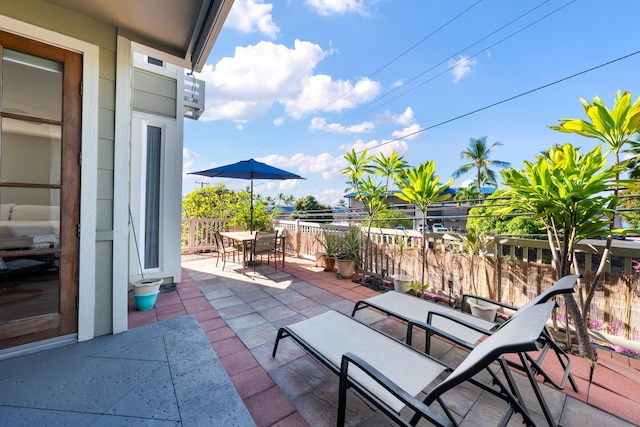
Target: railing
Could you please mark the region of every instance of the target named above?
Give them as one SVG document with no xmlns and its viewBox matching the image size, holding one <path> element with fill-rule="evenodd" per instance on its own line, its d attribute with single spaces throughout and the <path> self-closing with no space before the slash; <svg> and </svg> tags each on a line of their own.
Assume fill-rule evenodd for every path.
<svg viewBox="0 0 640 427">
<path fill-rule="evenodd" d="M 204 219 L 190 218 L 188 219 L 182 219 L 181 242 L 181 249 L 183 254 L 210 251 L 216 248 L 214 237 L 214 231 L 225 231 L 227 226 L 228 219 Z"/>
<path fill-rule="evenodd" d="M 397 274 L 406 274 L 418 281 L 425 265 L 425 281 L 433 293 L 448 293 L 448 282 L 452 281 L 454 294 L 472 293 L 506 302 L 517 306 L 522 305 L 552 285 L 556 281 L 555 273 L 549 261 L 550 257 L 548 242 L 544 240 L 500 238 L 486 256 L 471 255 L 460 252 L 460 242 L 451 239 L 447 233 L 425 233 L 429 247 L 423 262 L 421 247 L 423 237 L 419 231 L 371 228 L 368 274 L 386 277 Z M 640 245 L 627 242 L 615 242 L 601 288 L 596 291 L 590 310 L 591 328 L 596 331 L 619 336 L 640 342 L 640 273 L 636 270 L 640 262 Z M 319 242 L 323 232 L 339 234 L 345 233 L 349 226 L 285 220 L 278 220 L 273 224 L 287 235 L 285 251 L 314 261 L 322 248 Z M 212 249 L 211 230 L 224 229 L 226 220 L 183 220 L 183 252 L 194 252 Z M 595 240 L 579 244 L 577 258 L 584 276 L 582 283 L 588 289 L 599 262 L 604 242 Z"/>
</svg>

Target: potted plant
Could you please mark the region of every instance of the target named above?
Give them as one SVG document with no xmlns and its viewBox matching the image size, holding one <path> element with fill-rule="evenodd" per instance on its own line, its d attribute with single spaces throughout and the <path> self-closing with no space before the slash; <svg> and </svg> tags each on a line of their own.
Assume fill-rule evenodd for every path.
<svg viewBox="0 0 640 427">
<path fill-rule="evenodd" d="M 337 272 L 340 277 L 347 278 L 351 278 L 360 260 L 361 236 L 360 228 L 350 226 L 345 234 L 341 236 L 339 248 L 336 257 L 336 262 Z"/>
<path fill-rule="evenodd" d="M 150 310 L 154 306 L 159 293 L 159 289 L 163 282 L 163 279 L 153 278 L 145 278 L 132 283 L 136 308 L 140 311 Z"/>
<path fill-rule="evenodd" d="M 472 315 L 489 321 L 494 322 L 499 306 L 495 304 L 489 302 L 484 299 L 471 297 L 473 298 L 467 298 L 466 301 L 469 306 Z"/>
<path fill-rule="evenodd" d="M 335 267 L 335 259 L 338 254 L 341 244 L 342 238 L 336 234 L 329 233 L 326 231 L 322 231 L 322 238 L 318 238 L 316 239 L 322 248 L 322 252 L 317 253 L 317 263 L 318 257 L 324 259 L 324 271 L 328 271 L 333 272 Z"/>
<path fill-rule="evenodd" d="M 398 258 L 398 272 L 392 276 L 395 291 L 405 293 L 412 289 L 413 277 L 402 273 L 402 263 L 404 256 L 404 250 L 406 243 L 406 237 L 404 234 L 400 236 L 396 235 L 394 241 L 392 253 L 395 262 L 396 255 Z"/>
</svg>

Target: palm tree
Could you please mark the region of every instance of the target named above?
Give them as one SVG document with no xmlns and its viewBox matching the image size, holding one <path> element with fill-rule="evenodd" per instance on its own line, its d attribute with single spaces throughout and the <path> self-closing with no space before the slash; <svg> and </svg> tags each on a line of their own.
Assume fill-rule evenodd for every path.
<svg viewBox="0 0 640 427">
<path fill-rule="evenodd" d="M 366 179 L 362 179 L 359 185 L 360 191 L 356 197 L 361 200 L 367 213 L 368 221 L 368 226 L 366 234 L 364 263 L 363 264 L 363 273 L 361 277 L 361 283 L 364 284 L 366 277 L 364 273 L 367 269 L 369 260 L 368 257 L 370 242 L 370 237 L 373 220 L 379 212 L 386 209 L 388 205 L 384 202 L 387 195 L 387 189 L 380 183 L 374 183 L 370 176 L 367 176 Z"/>
<path fill-rule="evenodd" d="M 408 169 L 397 179 L 397 184 L 400 191 L 398 197 L 408 202 L 416 205 L 422 211 L 422 224 L 426 224 L 426 213 L 428 208 L 431 204 L 445 200 L 449 197 L 445 192 L 454 182 L 453 178 L 446 183 L 441 185 L 439 183 L 440 177 L 435 174 L 435 165 L 434 161 L 429 161 Z M 424 279 L 426 263 L 426 246 L 427 246 L 425 229 L 423 227 L 422 236 L 422 258 L 423 256 L 420 293 L 424 292 L 425 284 Z"/>
<path fill-rule="evenodd" d="M 459 201 L 457 206 L 461 206 L 462 202 L 466 201 L 468 205 L 474 205 L 476 202 L 476 200 L 481 198 L 482 194 L 475 184 L 473 184 L 466 187 L 460 188 L 457 191 L 453 199 Z"/>
<path fill-rule="evenodd" d="M 369 156 L 366 148 L 359 156 L 354 149 L 345 153 L 344 158 L 348 162 L 348 166 L 339 172 L 348 175 L 349 179 L 347 183 L 349 185 L 349 189 L 355 191 L 357 200 L 361 200 L 370 219 L 365 248 L 365 255 L 363 271 L 366 271 L 368 261 L 367 257 L 369 240 L 369 236 L 372 220 L 376 213 L 384 207 L 384 201 L 385 191 L 381 184 L 374 184 L 370 176 L 364 179 L 365 175 L 375 173 L 375 168 L 371 163 L 374 156 Z M 364 283 L 365 277 L 363 273 L 361 277 L 361 282 Z"/>
<path fill-rule="evenodd" d="M 472 137 L 469 141 L 469 147 L 460 153 L 460 158 L 470 161 L 452 173 L 452 177 L 457 178 L 475 168 L 477 177 L 476 182 L 477 188 L 481 189 L 485 183 L 493 184 L 497 183 L 495 172 L 489 168 L 493 165 L 501 168 L 505 168 L 511 165 L 507 162 L 496 160 L 490 160 L 489 157 L 494 148 L 503 145 L 499 142 L 495 142 L 489 147 L 487 147 L 486 136 L 476 139 Z"/>
<path fill-rule="evenodd" d="M 408 164 L 406 160 L 395 151 L 393 151 L 388 157 L 383 154 L 385 153 L 380 153 L 379 156 L 373 158 L 375 172 L 376 176 L 381 176 L 386 177 L 385 189 L 388 194 L 389 190 L 389 180 L 397 177 L 407 168 Z"/>
<path fill-rule="evenodd" d="M 348 163 L 348 166 L 340 171 L 342 173 L 348 175 L 349 179 L 347 183 L 349 186 L 348 190 L 352 190 L 357 194 L 361 193 L 359 187 L 362 177 L 366 174 L 374 173 L 375 169 L 371 163 L 373 156 L 368 156 L 368 152 L 366 148 L 359 156 L 354 148 L 350 152 L 346 152 L 344 156 Z"/>
<path fill-rule="evenodd" d="M 626 161 L 626 165 L 629 171 L 629 178 L 636 180 L 640 178 L 640 138 L 637 139 L 639 140 L 630 142 L 631 147 L 624 152 L 630 153 L 632 157 Z"/>
</svg>

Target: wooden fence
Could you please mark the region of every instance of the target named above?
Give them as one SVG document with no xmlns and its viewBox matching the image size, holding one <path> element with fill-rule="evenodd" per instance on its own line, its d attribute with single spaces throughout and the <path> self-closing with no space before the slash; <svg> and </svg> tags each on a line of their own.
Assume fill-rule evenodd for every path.
<svg viewBox="0 0 640 427">
<path fill-rule="evenodd" d="M 425 233 L 429 245 L 424 263 L 421 250 L 422 234 L 415 230 L 401 230 L 372 228 L 369 249 L 369 267 L 367 271 L 375 275 L 386 277 L 396 274 L 410 275 L 416 280 L 420 280 L 423 263 L 425 267 L 425 282 L 433 292 L 448 292 L 448 282 L 452 281 L 454 294 L 471 293 L 488 297 L 519 306 L 548 288 L 556 281 L 555 272 L 550 264 L 550 253 L 548 243 L 542 240 L 507 238 L 499 238 L 486 256 L 472 255 L 460 252 L 461 243 L 444 233 Z M 590 309 L 590 323 L 593 330 L 635 341 L 640 341 L 640 245 L 633 242 L 616 242 L 606 269 L 604 283 L 596 292 Z M 285 251 L 314 261 L 317 253 L 321 252 L 321 246 L 318 240 L 322 238 L 322 233 L 343 234 L 349 226 L 295 221 L 280 220 L 273 223 L 287 235 Z M 226 223 L 220 220 L 183 220 L 183 237 L 187 229 L 189 236 L 183 238 L 183 253 L 211 249 L 210 230 L 223 229 Z M 588 290 L 602 251 L 603 241 L 590 241 L 578 245 L 578 261 L 584 277 L 580 284 Z"/>
</svg>

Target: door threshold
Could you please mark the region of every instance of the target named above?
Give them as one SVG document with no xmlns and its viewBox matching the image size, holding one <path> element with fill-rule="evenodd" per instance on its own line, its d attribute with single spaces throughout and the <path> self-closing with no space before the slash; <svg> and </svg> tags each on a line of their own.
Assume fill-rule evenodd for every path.
<svg viewBox="0 0 640 427">
<path fill-rule="evenodd" d="M 4 360 L 29 354 L 77 343 L 79 341 L 76 333 L 53 338 L 45 340 L 5 349 L 0 350 L 0 360 Z"/>
</svg>

